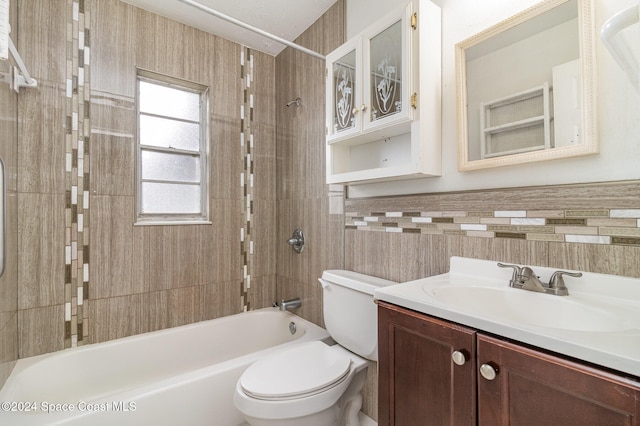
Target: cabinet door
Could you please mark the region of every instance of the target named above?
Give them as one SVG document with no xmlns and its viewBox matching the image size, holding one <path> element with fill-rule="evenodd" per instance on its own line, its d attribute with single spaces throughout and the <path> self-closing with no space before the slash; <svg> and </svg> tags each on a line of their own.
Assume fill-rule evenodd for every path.
<svg viewBox="0 0 640 426">
<path fill-rule="evenodd" d="M 413 110 L 410 99 L 413 88 L 412 61 L 413 30 L 411 26 L 412 4 L 410 3 L 405 7 L 398 8 L 390 14 L 363 33 L 363 66 L 365 71 L 363 81 L 364 91 L 361 109 L 364 116 L 363 127 L 365 131 L 412 120 Z"/>
<path fill-rule="evenodd" d="M 570 425 L 591 426 L 640 425 L 640 385 L 630 380 L 548 354 L 490 337 L 478 334 L 478 351 L 477 360 L 479 368 L 484 364 L 489 364 L 498 372 L 493 380 L 478 377 L 478 409 L 479 425 L 485 426 L 508 425 Z"/>
<path fill-rule="evenodd" d="M 327 124 L 326 135 L 327 142 L 342 140 L 360 134 L 362 125 L 362 115 L 359 110 L 362 100 L 362 78 L 361 39 L 355 39 L 346 43 L 328 55 L 326 60 L 327 66 Z"/>
<path fill-rule="evenodd" d="M 476 416 L 475 331 L 383 302 L 379 302 L 378 317 L 379 343 L 379 425 L 415 426 L 434 425 L 476 425 Z M 458 365 L 452 361 L 452 355 L 455 350 L 463 353 L 467 361 L 462 365 Z"/>
</svg>

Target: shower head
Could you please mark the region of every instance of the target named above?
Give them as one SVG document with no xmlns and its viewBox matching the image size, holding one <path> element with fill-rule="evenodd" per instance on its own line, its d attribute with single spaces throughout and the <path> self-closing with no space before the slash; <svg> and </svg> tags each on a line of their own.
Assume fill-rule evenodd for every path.
<svg viewBox="0 0 640 426">
<path fill-rule="evenodd" d="M 299 107 L 301 103 L 301 98 L 298 97 L 298 98 L 287 103 L 286 106 L 289 107 L 294 104 L 297 106 L 295 107 Z"/>
</svg>

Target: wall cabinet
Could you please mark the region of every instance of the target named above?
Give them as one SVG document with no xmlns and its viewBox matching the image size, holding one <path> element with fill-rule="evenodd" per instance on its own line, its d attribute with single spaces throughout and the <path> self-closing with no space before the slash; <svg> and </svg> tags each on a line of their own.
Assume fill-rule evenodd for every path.
<svg viewBox="0 0 640 426">
<path fill-rule="evenodd" d="M 415 0 L 396 9 L 327 56 L 326 71 L 326 121 L 327 183 L 339 183 L 365 181 L 422 174 L 440 175 L 440 9 L 428 0 Z"/>
<path fill-rule="evenodd" d="M 412 3 L 384 17 L 359 35 L 327 55 L 327 67 L 331 75 L 327 97 L 330 121 L 327 125 L 327 143 L 334 143 L 348 139 L 353 144 L 369 141 L 408 132 L 414 109 L 410 104 L 410 99 L 414 92 L 413 54 L 414 36 L 416 30 L 411 26 Z"/>
<path fill-rule="evenodd" d="M 379 425 L 481 425 L 485 426 L 506 425 L 640 425 L 640 382 L 635 380 L 529 347 L 487 335 L 471 328 L 464 327 L 383 302 L 379 302 Z"/>
</svg>

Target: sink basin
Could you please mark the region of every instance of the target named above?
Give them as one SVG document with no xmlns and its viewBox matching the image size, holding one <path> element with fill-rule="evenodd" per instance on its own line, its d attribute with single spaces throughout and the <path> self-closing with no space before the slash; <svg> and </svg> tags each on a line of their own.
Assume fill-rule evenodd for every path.
<svg viewBox="0 0 640 426">
<path fill-rule="evenodd" d="M 621 331 L 630 328 L 624 316 L 616 315 L 620 311 L 608 309 L 603 306 L 602 302 L 585 300 L 580 298 L 550 295 L 506 287 L 500 288 L 484 286 L 435 286 L 423 285 L 422 290 L 435 300 L 455 309 L 481 316 L 497 318 L 511 322 L 515 324 L 576 331 L 601 332 Z"/>
<path fill-rule="evenodd" d="M 630 374 L 640 379 L 640 278 L 635 278 L 584 272 L 582 278 L 567 276 L 565 282 L 569 290 L 569 296 L 558 296 L 508 287 L 513 272 L 498 266 L 496 261 L 455 257 L 450 259 L 450 272 L 443 274 L 376 289 L 373 295 L 376 299 L 483 332 L 489 333 Z M 532 266 L 542 282 L 548 283 L 556 269 L 548 267 Z"/>
</svg>

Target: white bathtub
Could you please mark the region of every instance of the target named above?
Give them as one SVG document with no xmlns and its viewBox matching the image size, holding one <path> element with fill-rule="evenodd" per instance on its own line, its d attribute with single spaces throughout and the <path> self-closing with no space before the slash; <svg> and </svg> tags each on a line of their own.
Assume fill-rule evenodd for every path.
<svg viewBox="0 0 640 426">
<path fill-rule="evenodd" d="M 291 313 L 268 308 L 217 319 L 19 360 L 5 385 L 0 392 L 0 424 L 7 425 L 179 425 L 206 425 L 227 426 L 243 424 L 244 420 L 233 404 L 232 400 L 235 384 L 242 373 L 250 364 L 267 353 L 302 342 L 327 338 L 327 331 Z M 289 331 L 292 321 L 298 330 L 293 334 Z"/>
</svg>

